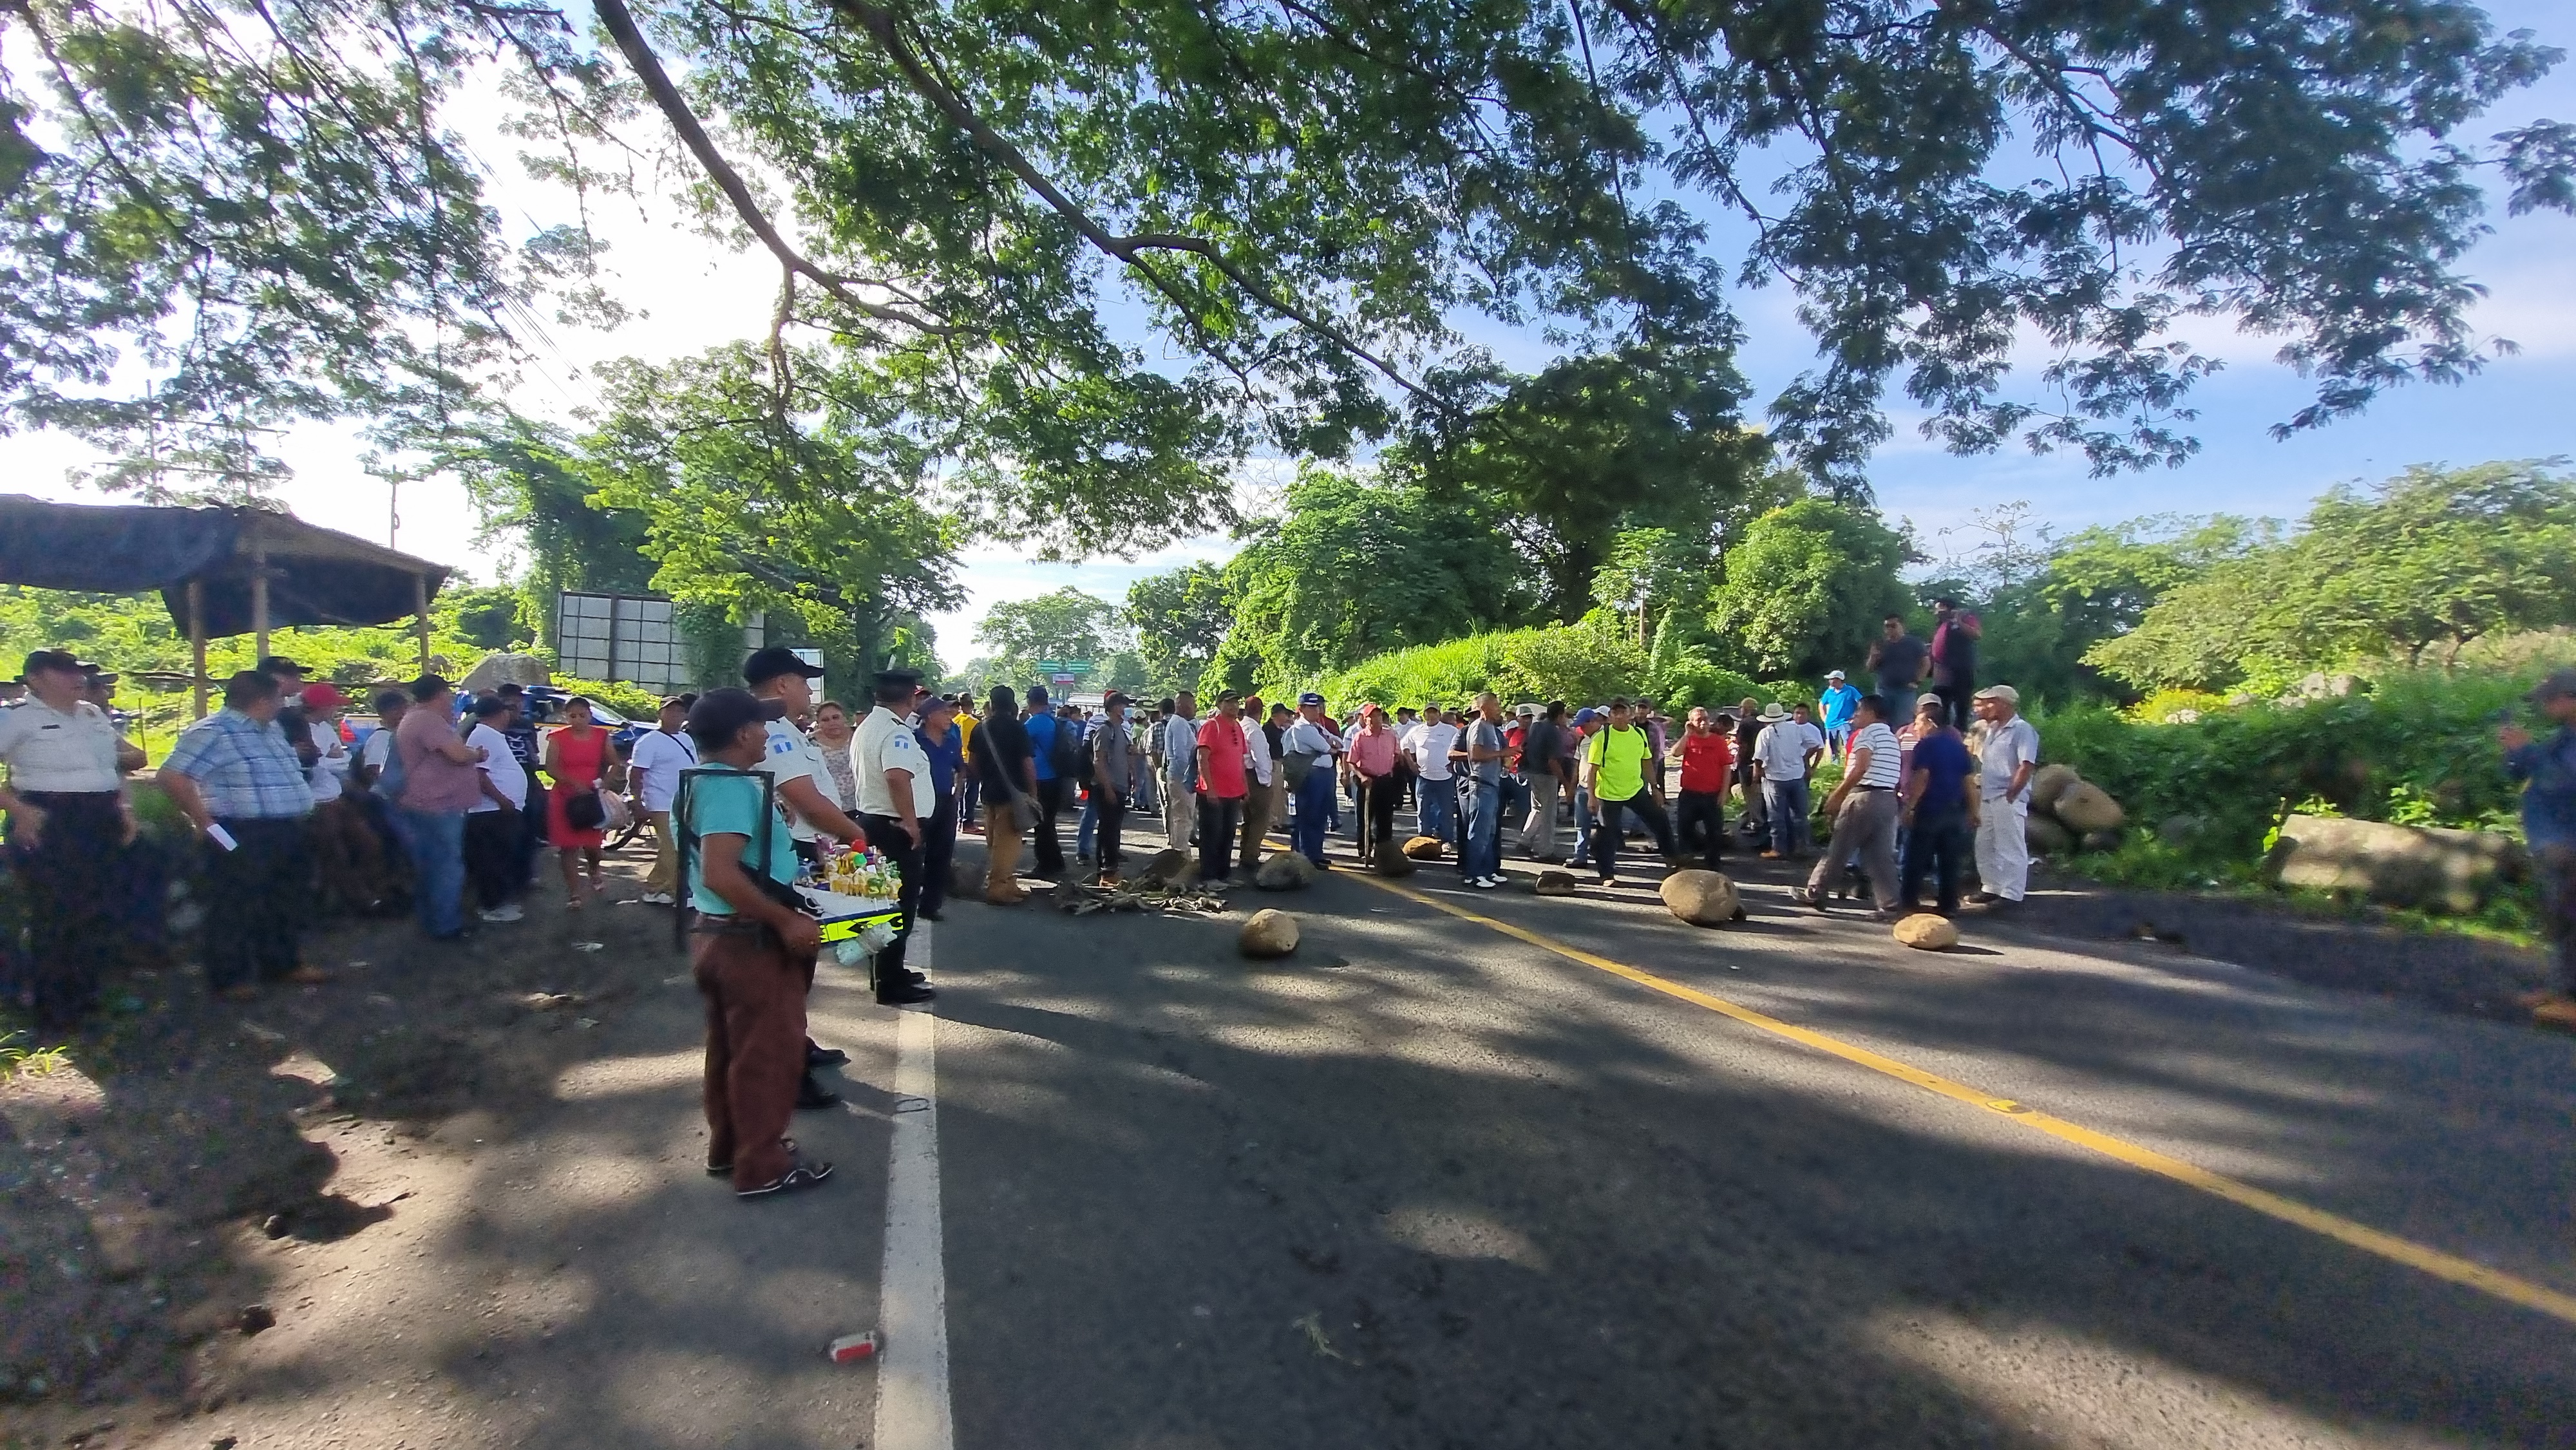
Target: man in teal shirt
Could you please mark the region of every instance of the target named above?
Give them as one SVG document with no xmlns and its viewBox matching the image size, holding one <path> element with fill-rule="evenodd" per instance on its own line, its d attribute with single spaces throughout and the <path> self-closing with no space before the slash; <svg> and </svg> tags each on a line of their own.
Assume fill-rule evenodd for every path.
<svg viewBox="0 0 2576 1450">
<path fill-rule="evenodd" d="M 776 805 L 763 812 L 765 778 L 752 770 L 768 754 L 764 705 L 747 691 L 728 687 L 703 694 L 689 711 L 687 728 L 708 768 L 690 772 L 674 810 L 676 829 L 686 844 L 682 872 L 697 913 L 692 950 L 694 978 L 707 1004 L 703 1101 L 710 1132 L 707 1172 L 731 1180 L 738 1197 L 755 1199 L 818 1184 L 831 1176 L 832 1166 L 797 1156 L 785 1134 L 806 1069 L 806 989 L 820 941 L 817 921 L 785 903 L 798 861 L 786 821 Z"/>
<path fill-rule="evenodd" d="M 1847 683 L 1845 673 L 1837 669 L 1827 672 L 1825 687 L 1819 698 L 1822 725 L 1831 757 L 1839 761 L 1845 757 L 1855 727 L 1854 720 L 1861 693 Z"/>
</svg>

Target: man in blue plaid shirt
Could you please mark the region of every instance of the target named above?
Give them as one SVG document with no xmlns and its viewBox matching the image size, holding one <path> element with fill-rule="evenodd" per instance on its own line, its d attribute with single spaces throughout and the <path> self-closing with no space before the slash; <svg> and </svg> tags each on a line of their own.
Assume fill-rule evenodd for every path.
<svg viewBox="0 0 2576 1450">
<path fill-rule="evenodd" d="M 206 842 L 208 891 L 202 953 L 210 987 L 229 1000 L 251 1000 L 262 981 L 322 982 L 329 976 L 298 961 L 300 928 L 308 906 L 305 827 L 314 799 L 298 756 L 276 721 L 283 702 L 274 679 L 255 670 L 235 673 L 225 684 L 224 709 L 184 730 L 157 775 L 164 789 Z"/>
</svg>

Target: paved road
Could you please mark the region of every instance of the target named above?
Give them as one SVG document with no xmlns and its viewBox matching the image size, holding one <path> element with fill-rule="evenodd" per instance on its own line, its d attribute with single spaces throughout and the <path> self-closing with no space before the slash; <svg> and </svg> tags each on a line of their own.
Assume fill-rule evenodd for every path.
<svg viewBox="0 0 2576 1450">
<path fill-rule="evenodd" d="M 1295 961 L 1255 968 L 1235 956 L 1226 922 L 1046 915 L 961 904 L 938 930 L 938 1103 L 957 1446 L 1299 1447 L 2576 1444 L 2576 1328 L 1799 1045 L 1340 872 L 1293 902 L 1308 931 Z M 1752 889 L 1753 921 L 1714 934 L 1678 925 L 1640 888 L 1614 900 L 1462 892 L 1432 871 L 1415 888 L 1464 908 L 2566 1294 L 2575 1294 L 2576 1050 L 2561 1040 L 2298 987 L 2147 944 L 2103 949 L 1976 931 L 1967 957 L 1909 954 L 1872 927 L 1790 911 L 1773 885 Z"/>
<path fill-rule="evenodd" d="M 2078 943 L 1977 926 L 1963 955 L 1909 954 L 1872 926 L 1795 911 L 1755 866 L 1746 924 L 1713 933 L 1675 923 L 1643 887 L 1567 900 L 1462 891 L 1438 868 L 1397 892 L 1344 871 L 1289 899 L 1307 934 L 1294 960 L 1253 967 L 1233 951 L 1234 923 L 955 906 L 927 944 L 942 992 L 935 1016 L 877 1010 L 852 972 L 827 969 L 815 997 L 816 1035 L 852 1049 L 843 1110 L 798 1115 L 797 1134 L 842 1170 L 824 1191 L 746 1207 L 698 1174 L 697 1004 L 657 911 L 539 912 L 465 969 L 385 930 L 362 982 L 264 1006 L 281 1093 L 342 1071 L 372 1082 L 394 1019 L 450 1024 L 421 1062 L 469 1069 L 454 1111 L 308 1119 L 335 1193 L 371 1209 L 343 1232 L 271 1241 L 240 1228 L 234 1281 L 208 1304 L 274 1303 L 278 1327 L 209 1355 L 196 1414 L 138 1416 L 93 1447 L 484 1447 L 1269 1450 L 1357 1447 L 1941 1447 L 2576 1446 L 2576 1042 L 2290 983 L 2149 944 Z M 2314 1210 L 2304 1227 L 2030 1127 L 2060 1120 Z M 2436 1253 L 2489 1266 L 2564 1318 L 2408 1266 Z M 880 1370 L 827 1365 L 824 1341 L 874 1323 L 893 1335 Z M 506 1005 L 535 989 L 583 993 L 582 1019 Z M 2402 1238 L 2357 1248 L 2331 1232 Z"/>
</svg>

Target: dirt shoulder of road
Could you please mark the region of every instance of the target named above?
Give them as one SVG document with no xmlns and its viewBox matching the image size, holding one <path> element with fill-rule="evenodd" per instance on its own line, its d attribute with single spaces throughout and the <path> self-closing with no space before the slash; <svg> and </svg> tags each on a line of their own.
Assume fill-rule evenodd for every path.
<svg viewBox="0 0 2576 1450">
<path fill-rule="evenodd" d="M 73 1069 L 0 1086 L 0 1445 L 136 1445 L 192 1424 L 205 1430 L 168 1443 L 224 1445 L 227 1414 L 254 1393 L 275 1393 L 279 1375 L 256 1363 L 260 1341 L 314 1302 L 317 1277 L 366 1270 L 371 1256 L 422 1256 L 400 1223 L 435 1198 L 470 1198 L 478 1144 L 506 1142 L 518 1122 L 547 1108 L 557 1075 L 607 1046 L 645 1010 L 677 1018 L 656 1035 L 688 1038 L 696 996 L 668 982 L 686 963 L 671 949 L 667 911 L 602 902 L 568 913 L 550 882 L 530 892 L 528 920 L 444 945 L 428 943 L 408 921 L 337 922 L 307 939 L 304 959 L 338 974 L 329 986 L 272 988 L 253 1005 L 215 1002 L 192 967 L 130 972 L 108 985 L 109 1015 L 72 1048 Z"/>
</svg>

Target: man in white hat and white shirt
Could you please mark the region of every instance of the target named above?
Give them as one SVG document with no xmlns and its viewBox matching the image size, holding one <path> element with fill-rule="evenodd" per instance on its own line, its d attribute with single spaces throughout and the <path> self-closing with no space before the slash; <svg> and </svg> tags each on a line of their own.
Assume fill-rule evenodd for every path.
<svg viewBox="0 0 2576 1450">
<path fill-rule="evenodd" d="M 1825 745 L 1823 733 L 1807 720 L 1803 702 L 1786 711 L 1775 701 L 1759 717 L 1764 724 L 1754 743 L 1753 760 L 1770 829 L 1771 848 L 1761 853 L 1763 859 L 1796 859 L 1809 843 L 1810 776 Z"/>
<path fill-rule="evenodd" d="M 1975 692 L 1972 704 L 1984 728 L 1978 733 L 1980 810 L 1976 838 L 1976 857 L 1981 889 L 1967 900 L 1990 909 L 2006 909 L 2019 904 L 2025 897 L 2030 860 L 2025 833 L 2031 776 L 2039 760 L 2040 740 L 2036 728 L 2018 713 L 2018 691 L 2010 685 L 1996 684 Z"/>
</svg>

